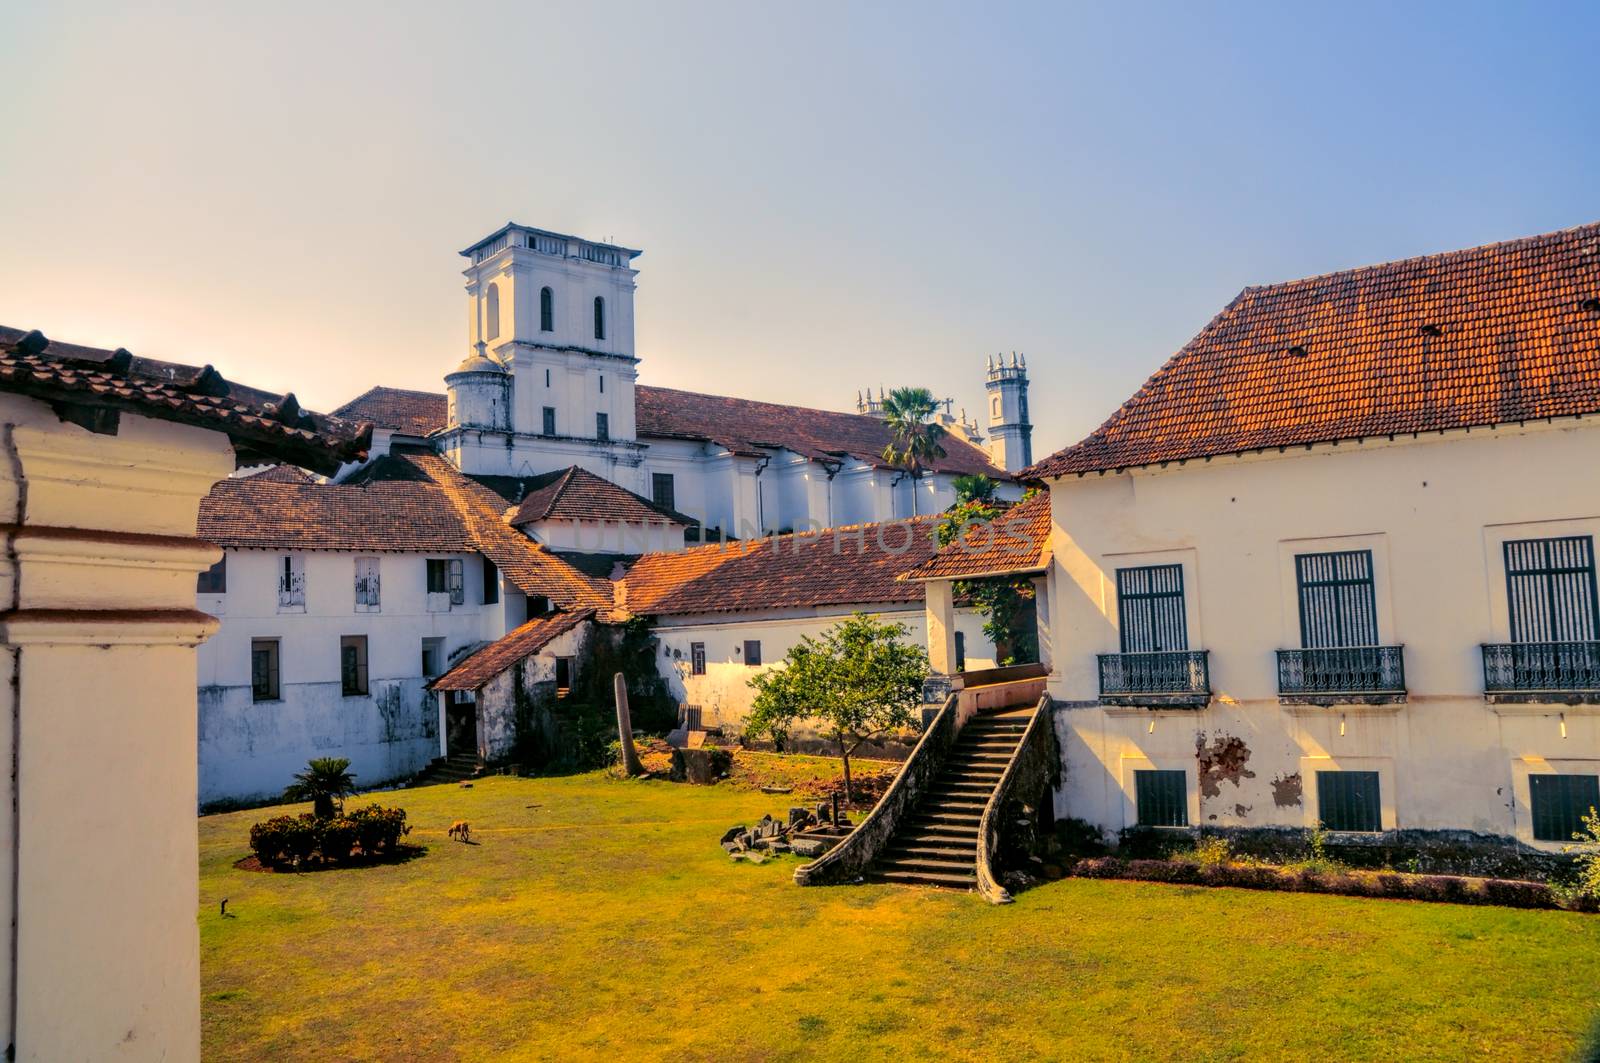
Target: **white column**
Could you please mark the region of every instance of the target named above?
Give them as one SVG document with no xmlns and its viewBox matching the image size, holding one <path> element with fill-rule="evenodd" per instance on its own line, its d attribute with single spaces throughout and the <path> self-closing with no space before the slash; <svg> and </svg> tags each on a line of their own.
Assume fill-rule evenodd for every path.
<svg viewBox="0 0 1600 1063">
<path fill-rule="evenodd" d="M 6 805 L 0 881 L 16 936 L 5 951 L 8 1035 L 19 1060 L 198 1060 L 200 1044 L 197 835 L 196 647 L 218 624 L 195 609 L 195 576 L 222 552 L 193 538 L 199 499 L 233 467 L 232 445 L 219 433 L 123 414 L 117 435 L 96 435 L 62 422 L 42 403 L 0 394 L 0 517 L 10 550 L 0 565 L 0 646 L 11 680 L 1 695 L 10 724 L 0 728 L 16 757 L 15 818 Z"/>
<path fill-rule="evenodd" d="M 936 580 L 925 583 L 925 615 L 930 666 L 932 673 L 947 675 L 953 674 L 956 659 L 955 640 L 955 616 L 953 602 L 953 582 L 949 580 Z"/>
</svg>

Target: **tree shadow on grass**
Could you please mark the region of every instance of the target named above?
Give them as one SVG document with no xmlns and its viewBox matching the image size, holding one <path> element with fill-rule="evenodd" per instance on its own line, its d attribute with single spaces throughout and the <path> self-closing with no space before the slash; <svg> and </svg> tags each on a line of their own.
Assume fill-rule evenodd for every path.
<svg viewBox="0 0 1600 1063">
<path fill-rule="evenodd" d="M 426 855 L 429 850 L 426 846 L 411 844 L 399 844 L 392 850 L 372 857 L 354 856 L 344 861 L 333 863 L 304 863 L 297 867 L 290 865 L 264 865 L 255 854 L 245 856 L 232 865 L 238 870 L 274 874 L 291 874 L 361 870 L 368 867 L 406 863 Z"/>
<path fill-rule="evenodd" d="M 1584 1042 L 1579 1048 L 1575 1057 L 1576 1063 L 1600 1063 L 1600 1015 L 1597 1015 Z"/>
</svg>

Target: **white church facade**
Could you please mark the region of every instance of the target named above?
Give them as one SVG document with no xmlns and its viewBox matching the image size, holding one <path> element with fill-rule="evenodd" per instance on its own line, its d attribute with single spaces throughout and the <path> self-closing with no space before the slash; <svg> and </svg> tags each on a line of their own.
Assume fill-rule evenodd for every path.
<svg viewBox="0 0 1600 1063">
<path fill-rule="evenodd" d="M 882 558 L 892 594 L 871 580 L 836 579 L 802 601 L 741 601 L 737 608 L 702 584 L 695 607 L 664 619 L 627 602 L 627 573 L 642 558 L 651 573 L 677 570 L 660 562 L 704 542 L 752 542 L 799 531 L 883 524 L 942 512 L 955 501 L 955 477 L 977 473 L 998 480 L 1002 497 L 1020 492 L 1009 475 L 1029 458 L 1025 359 L 991 360 L 986 377 L 993 452 L 967 420 L 940 413 L 945 454 L 915 476 L 884 461 L 890 430 L 875 412 L 840 412 L 640 385 L 633 312 L 637 250 L 510 224 L 465 249 L 469 355 L 446 376 L 443 394 L 375 387 L 339 409 L 338 416 L 373 427 L 371 454 L 325 482 L 280 467 L 220 483 L 201 507 L 200 535 L 224 547 L 224 561 L 201 581 L 197 607 L 221 619 L 221 631 L 198 655 L 201 803 L 259 800 L 277 793 L 310 756 L 346 756 L 363 786 L 408 778 L 441 754 L 495 760 L 508 750 L 504 721 L 477 694 L 510 693 L 502 656 L 526 650 L 526 676 L 557 689 L 562 649 L 589 639 L 560 619 L 587 612 L 586 625 L 611 625 L 637 615 L 674 628 L 686 647 L 761 644 L 775 661 L 802 631 L 858 608 L 901 616 L 920 631 L 920 587 L 892 582 L 932 549 Z M 716 681 L 669 653 L 660 666 L 674 696 L 735 727 L 747 707 L 742 662 L 709 660 Z M 742 565 L 781 566 L 797 587 L 807 581 L 783 555 L 757 550 Z M 993 656 L 976 616 L 967 618 L 973 660 Z M 701 620 L 722 634 L 690 631 Z M 678 576 L 693 584 L 697 561 Z"/>
</svg>

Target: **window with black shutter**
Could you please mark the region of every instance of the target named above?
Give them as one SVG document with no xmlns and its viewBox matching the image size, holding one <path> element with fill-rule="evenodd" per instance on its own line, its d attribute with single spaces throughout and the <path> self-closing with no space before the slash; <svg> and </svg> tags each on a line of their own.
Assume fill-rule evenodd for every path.
<svg viewBox="0 0 1600 1063">
<path fill-rule="evenodd" d="M 280 699 L 280 641 L 276 639 L 252 639 L 251 647 L 252 701 L 271 701 Z"/>
<path fill-rule="evenodd" d="M 1122 654 L 1187 650 L 1187 636 L 1182 565 L 1173 564 L 1120 569 L 1116 571 Z"/>
<path fill-rule="evenodd" d="M 499 586 L 498 569 L 494 562 L 487 557 L 480 555 L 482 564 L 482 579 L 483 583 L 482 598 L 483 604 L 495 604 L 499 602 Z"/>
<path fill-rule="evenodd" d="M 1300 614 L 1301 646 L 1307 649 L 1378 646 L 1372 552 L 1367 550 L 1295 555 Z"/>
<path fill-rule="evenodd" d="M 342 636 L 340 642 L 342 692 L 344 696 L 362 696 L 368 693 L 367 636 Z"/>
<path fill-rule="evenodd" d="M 670 510 L 675 509 L 675 484 L 673 474 L 661 473 L 652 473 L 652 501 L 659 507 Z"/>
<path fill-rule="evenodd" d="M 1187 774 L 1184 770 L 1136 770 L 1134 774 L 1137 817 L 1137 825 L 1143 827 L 1188 827 Z"/>
<path fill-rule="evenodd" d="M 1376 833 L 1382 831 L 1379 773 L 1370 771 L 1317 771 L 1319 814 L 1323 828 L 1330 831 Z"/>
<path fill-rule="evenodd" d="M 1504 543 L 1511 642 L 1515 643 L 1586 642 L 1600 640 L 1600 625 L 1597 621 L 1596 586 L 1593 541 L 1591 535 L 1510 541 Z"/>
<path fill-rule="evenodd" d="M 762 662 L 761 642 L 757 640 L 745 640 L 743 645 L 745 664 L 749 666 L 760 666 Z"/>
<path fill-rule="evenodd" d="M 1583 818 L 1600 809 L 1600 775 L 1576 774 L 1535 774 L 1529 776 L 1533 836 L 1536 840 L 1554 842 L 1572 842 L 1576 834 L 1584 829 Z"/>
</svg>

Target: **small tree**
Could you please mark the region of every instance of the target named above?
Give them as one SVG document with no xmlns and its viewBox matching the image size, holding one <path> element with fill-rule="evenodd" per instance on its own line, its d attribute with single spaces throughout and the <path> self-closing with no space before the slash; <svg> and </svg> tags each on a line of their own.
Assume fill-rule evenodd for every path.
<svg viewBox="0 0 1600 1063">
<path fill-rule="evenodd" d="M 1600 810 L 1592 807 L 1582 819 L 1584 830 L 1572 836 L 1578 844 L 1565 846 L 1565 851 L 1577 854 L 1579 876 L 1576 887 L 1578 893 L 1600 899 Z"/>
<path fill-rule="evenodd" d="M 749 680 L 756 693 L 746 730 L 753 734 L 769 733 L 780 742 L 796 720 L 819 719 L 825 734 L 839 746 L 847 801 L 854 801 L 849 758 L 865 742 L 911 725 L 929 671 L 926 650 L 903 640 L 910 630 L 901 624 L 877 621 L 859 612 L 822 633 L 819 638 L 803 637 L 779 665 Z"/>
<path fill-rule="evenodd" d="M 314 758 L 308 762 L 308 770 L 295 774 L 295 782 L 284 790 L 284 799 L 288 801 L 312 801 L 314 818 L 321 819 L 332 818 L 336 813 L 336 802 L 341 802 L 344 797 L 355 793 L 354 778 L 347 770 L 351 761 L 345 758 Z"/>
<path fill-rule="evenodd" d="M 952 483 L 957 505 L 972 502 L 989 502 L 993 500 L 998 486 L 997 481 L 983 474 L 962 474 L 953 478 Z"/>
</svg>

